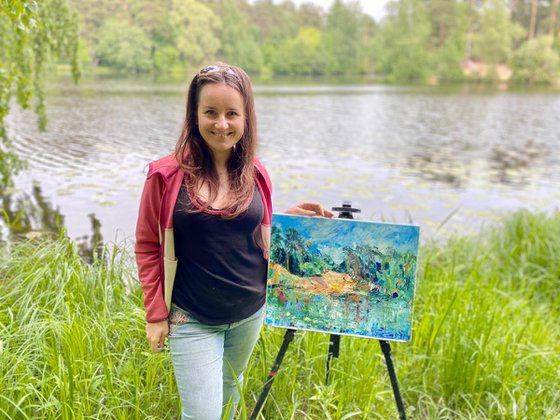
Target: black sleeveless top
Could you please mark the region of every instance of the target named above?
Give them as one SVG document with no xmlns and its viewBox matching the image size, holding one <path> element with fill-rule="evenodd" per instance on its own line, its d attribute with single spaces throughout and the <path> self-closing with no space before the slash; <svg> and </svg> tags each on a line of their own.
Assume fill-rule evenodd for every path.
<svg viewBox="0 0 560 420">
<path fill-rule="evenodd" d="M 256 185 L 254 196 L 247 212 L 234 219 L 222 219 L 220 211 L 211 210 L 207 212 L 189 213 L 187 209 L 193 209 L 195 198 L 191 197 L 184 182 L 178 197 L 173 216 L 175 253 L 178 260 L 178 264 L 172 297 L 172 302 L 189 313 L 200 322 L 212 325 L 226 324 L 242 320 L 253 314 L 265 304 L 267 262 L 255 240 L 256 235 L 260 235 L 260 227 L 264 212 L 264 205 L 259 191 Z"/>
</svg>

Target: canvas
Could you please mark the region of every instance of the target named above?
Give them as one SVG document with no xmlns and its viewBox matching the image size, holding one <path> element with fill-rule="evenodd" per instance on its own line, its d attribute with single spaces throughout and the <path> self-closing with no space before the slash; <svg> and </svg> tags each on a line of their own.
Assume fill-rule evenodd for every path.
<svg viewBox="0 0 560 420">
<path fill-rule="evenodd" d="M 334 219 L 274 214 L 272 222 L 271 250 L 267 289 L 266 323 L 273 326 L 399 341 L 410 341 L 411 334 L 419 238 L 419 226 L 340 219 Z"/>
</svg>

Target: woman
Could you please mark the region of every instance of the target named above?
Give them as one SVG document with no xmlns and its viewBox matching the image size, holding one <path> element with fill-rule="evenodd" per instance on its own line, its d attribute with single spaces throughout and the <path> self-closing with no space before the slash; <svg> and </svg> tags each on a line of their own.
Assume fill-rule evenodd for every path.
<svg viewBox="0 0 560 420">
<path fill-rule="evenodd" d="M 220 64 L 203 68 L 192 80 L 188 92 L 184 125 L 173 154 L 150 164 L 141 201 L 137 226 L 135 250 L 146 310 L 147 338 L 152 351 L 161 351 L 167 336 L 182 406 L 182 419 L 219 419 L 227 409 L 233 415 L 243 381 L 243 375 L 263 322 L 272 207 L 271 202 L 271 182 L 265 169 L 255 157 L 257 141 L 256 118 L 251 84 L 245 72 L 237 67 Z M 292 214 L 333 217 L 331 213 L 316 203 L 303 203 L 285 211 Z"/>
</svg>

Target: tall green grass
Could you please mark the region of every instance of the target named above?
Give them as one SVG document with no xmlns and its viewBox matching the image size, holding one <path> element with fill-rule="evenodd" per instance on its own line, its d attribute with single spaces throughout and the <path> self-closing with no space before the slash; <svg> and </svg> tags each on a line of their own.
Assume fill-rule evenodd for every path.
<svg viewBox="0 0 560 420">
<path fill-rule="evenodd" d="M 15 244 L 9 255 L 4 255 L 0 267 L 0 388 L 0 418 L 36 418 L 55 419 L 91 418 L 124 419 L 171 418 L 177 410 L 177 398 L 169 398 L 174 392 L 173 377 L 166 357 L 151 354 L 145 345 L 143 314 L 140 291 L 132 276 L 134 271 L 130 256 L 116 248 L 101 257 L 97 257 L 92 265 L 84 263 L 72 242 L 64 238 L 40 243 L 36 240 Z"/>
<path fill-rule="evenodd" d="M 560 419 L 560 213 L 548 215 L 519 212 L 477 237 L 452 238 L 445 244 L 428 243 L 421 248 L 412 342 L 392 343 L 393 357 L 409 419 Z M 141 297 L 130 250 L 113 248 L 89 264 L 84 263 L 72 242 L 64 238 L 41 243 L 34 241 L 18 243 L 0 257 L 0 418 L 93 418 L 122 419 L 177 418 L 179 406 L 168 353 L 150 354 L 145 341 Z M 398 417 L 383 355 L 376 340 L 342 337 L 340 357 L 331 363 L 330 382 L 325 384 L 328 335 L 309 332 L 298 332 L 286 355 L 260 418 L 270 419 L 382 419 Z M 265 327 L 248 368 L 239 418 L 250 415 L 282 340 L 284 330 Z"/>
</svg>

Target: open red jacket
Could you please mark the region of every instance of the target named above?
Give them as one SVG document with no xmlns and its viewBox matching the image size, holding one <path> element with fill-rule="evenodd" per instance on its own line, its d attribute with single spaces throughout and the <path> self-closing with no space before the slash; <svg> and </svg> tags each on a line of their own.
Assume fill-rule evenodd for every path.
<svg viewBox="0 0 560 420">
<path fill-rule="evenodd" d="M 175 155 L 170 155 L 150 164 L 141 199 L 136 230 L 135 251 L 139 278 L 143 291 L 147 322 L 157 322 L 167 319 L 170 307 L 173 287 L 177 265 L 174 246 L 173 213 L 181 185 L 184 179 L 184 173 L 180 168 Z M 264 215 L 260 228 L 260 232 L 256 232 L 256 242 L 263 251 L 263 257 L 268 260 L 269 256 L 272 209 L 271 195 L 272 191 L 271 181 L 265 169 L 259 161 L 254 160 L 256 183 L 263 199 L 264 209 Z"/>
</svg>

